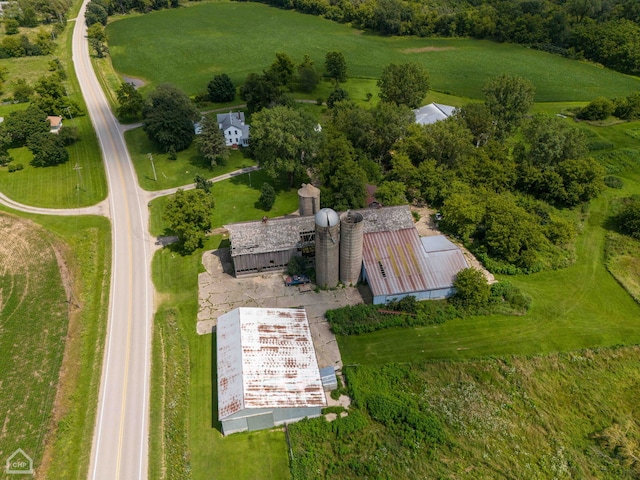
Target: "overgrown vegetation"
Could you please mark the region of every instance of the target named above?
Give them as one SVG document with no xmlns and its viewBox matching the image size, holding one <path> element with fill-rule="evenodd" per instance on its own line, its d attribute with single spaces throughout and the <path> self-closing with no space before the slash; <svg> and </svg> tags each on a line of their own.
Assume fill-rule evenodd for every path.
<svg viewBox="0 0 640 480">
<path fill-rule="evenodd" d="M 385 305 L 360 304 L 327 311 L 326 317 L 330 324 L 333 332 L 338 335 L 355 335 L 368 333 L 391 327 L 411 327 L 441 324 L 449 320 L 464 318 L 465 316 L 482 314 L 489 315 L 493 313 L 514 314 L 524 314 L 531 304 L 531 298 L 509 282 L 501 282 L 488 286 L 485 279 L 486 297 L 480 299 L 476 298 L 475 290 L 447 300 L 416 301 L 415 296 L 407 296 L 400 300 L 389 302 Z M 481 273 L 476 270 L 466 269 L 469 271 Z"/>
<path fill-rule="evenodd" d="M 392 364 L 378 367 L 358 366 L 344 367 L 348 388 L 353 401 L 348 416 L 329 423 L 323 417 L 292 424 L 289 429 L 293 450 L 292 473 L 294 479 L 308 480 L 327 478 L 447 478 L 465 472 L 475 478 L 513 477 L 518 478 L 603 478 L 634 479 L 640 472 L 638 461 L 640 430 L 634 415 L 640 388 L 640 375 L 636 367 L 640 357 L 640 347 L 628 347 L 539 356 L 452 362 L 417 363 L 409 365 Z"/>
</svg>

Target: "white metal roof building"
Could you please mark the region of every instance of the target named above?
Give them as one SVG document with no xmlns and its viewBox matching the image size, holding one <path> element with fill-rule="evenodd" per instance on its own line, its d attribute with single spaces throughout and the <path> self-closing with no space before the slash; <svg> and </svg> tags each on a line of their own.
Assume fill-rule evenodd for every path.
<svg viewBox="0 0 640 480">
<path fill-rule="evenodd" d="M 320 416 L 326 400 L 305 309 L 269 308 L 238 308 L 217 318 L 218 417 L 222 425 L 223 434 L 258 430 L 296 421 L 308 417 Z"/>
<path fill-rule="evenodd" d="M 440 120 L 444 120 L 452 115 L 455 111 L 455 107 L 436 103 L 431 103 L 413 111 L 416 118 L 416 123 L 423 125 L 432 124 Z"/>
<path fill-rule="evenodd" d="M 391 300 L 398 300 L 409 295 L 415 296 L 417 300 L 445 298 L 454 294 L 453 282 L 458 272 L 468 266 L 460 249 L 443 236 L 424 237 L 420 238 L 414 228 L 395 231 L 369 233 L 364 235 L 364 249 L 363 259 L 365 275 L 372 292 L 374 304 L 383 304 Z"/>
</svg>

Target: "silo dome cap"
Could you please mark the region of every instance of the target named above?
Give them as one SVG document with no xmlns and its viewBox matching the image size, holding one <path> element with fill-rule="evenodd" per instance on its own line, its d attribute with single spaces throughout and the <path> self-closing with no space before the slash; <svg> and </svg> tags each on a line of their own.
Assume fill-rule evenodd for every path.
<svg viewBox="0 0 640 480">
<path fill-rule="evenodd" d="M 339 217 L 337 213 L 333 210 L 329 208 L 324 208 L 315 213 L 315 222 L 317 226 L 324 227 L 330 227 L 335 226 L 339 224 Z"/>
</svg>

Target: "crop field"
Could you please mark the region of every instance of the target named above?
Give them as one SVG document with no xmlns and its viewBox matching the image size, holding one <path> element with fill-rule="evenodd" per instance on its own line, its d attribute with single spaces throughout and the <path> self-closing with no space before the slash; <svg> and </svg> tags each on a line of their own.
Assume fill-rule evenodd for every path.
<svg viewBox="0 0 640 480">
<path fill-rule="evenodd" d="M 78 217 L 39 216 L 20 213 L 20 218 L 7 213 L 9 209 L 0 206 L 3 236 L 6 240 L 0 248 L 1 287 L 0 334 L 0 381 L 2 385 L 0 408 L 7 426 L 0 434 L 0 454 L 3 459 L 17 448 L 22 448 L 33 458 L 41 478 L 83 479 L 87 474 L 94 420 L 100 376 L 109 292 L 111 255 L 109 222 L 104 218 L 88 216 Z M 54 247 L 65 267 L 62 271 L 54 253 Z"/>
<path fill-rule="evenodd" d="M 322 70 L 326 51 L 337 50 L 343 52 L 348 63 L 348 74 L 353 77 L 377 78 L 385 64 L 412 61 L 423 64 L 430 73 L 432 89 L 464 97 L 480 98 L 482 86 L 486 79 L 502 73 L 518 74 L 531 80 L 537 88 L 536 101 L 589 101 L 598 96 L 619 97 L 640 89 L 640 80 L 605 69 L 515 45 L 465 39 L 433 39 L 380 37 L 317 17 L 278 9 L 261 4 L 216 2 L 121 19 L 112 22 L 107 28 L 112 61 L 117 73 L 143 79 L 153 85 L 169 81 L 191 94 L 202 92 L 213 75 L 226 72 L 237 85 L 251 72 L 259 73 L 273 62 L 275 52 L 285 52 L 298 62 L 304 54 L 309 54 L 318 68 Z M 168 31 L 181 32 L 177 35 L 166 35 Z"/>
<path fill-rule="evenodd" d="M 571 478 L 634 479 L 640 474 L 639 453 L 640 428 L 637 422 L 639 412 L 637 399 L 640 394 L 640 347 L 635 346 L 528 357 L 511 357 L 452 362 L 443 361 L 398 365 L 348 367 L 346 374 L 356 405 L 347 417 L 330 424 L 319 418 L 290 425 L 294 457 L 293 480 L 381 478 L 567 479 Z M 406 423 L 421 426 L 417 431 Z"/>
<path fill-rule="evenodd" d="M 0 397 L 0 409 L 3 427 L 0 433 L 0 458 L 5 459 L 20 447 L 33 458 L 35 467 L 42 462 L 46 436 L 50 423 L 60 368 L 64 352 L 69 316 L 67 298 L 59 270 L 55 249 L 60 249 L 61 245 L 46 231 L 32 222 L 0 212 L 0 233 L 4 241 L 0 244 L 0 353 L 0 383 L 2 390 Z"/>
</svg>

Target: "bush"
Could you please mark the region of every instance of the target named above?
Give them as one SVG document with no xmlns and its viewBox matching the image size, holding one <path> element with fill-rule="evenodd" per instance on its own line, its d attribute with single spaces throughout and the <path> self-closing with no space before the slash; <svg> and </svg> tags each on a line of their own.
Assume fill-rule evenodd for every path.
<svg viewBox="0 0 640 480">
<path fill-rule="evenodd" d="M 598 97 L 591 102 L 577 113 L 577 118 L 585 120 L 603 120 L 609 117 L 614 112 L 614 105 L 612 101 L 603 97 Z"/>
<path fill-rule="evenodd" d="M 276 194 L 275 190 L 271 184 L 265 182 L 262 184 L 261 191 L 261 195 L 259 201 L 263 206 L 266 211 L 271 210 L 276 199 Z"/>
<path fill-rule="evenodd" d="M 453 300 L 455 303 L 464 307 L 481 307 L 487 304 L 490 296 L 491 290 L 483 273 L 479 270 L 472 268 L 467 268 L 458 272 L 454 284 L 456 291 Z"/>
<path fill-rule="evenodd" d="M 13 172 L 25 169 L 23 164 L 10 164 L 8 168 L 8 172 Z"/>
<path fill-rule="evenodd" d="M 607 187 L 612 188 L 618 189 L 622 189 L 624 185 L 622 179 L 618 177 L 609 175 L 604 178 L 604 182 Z"/>
</svg>

